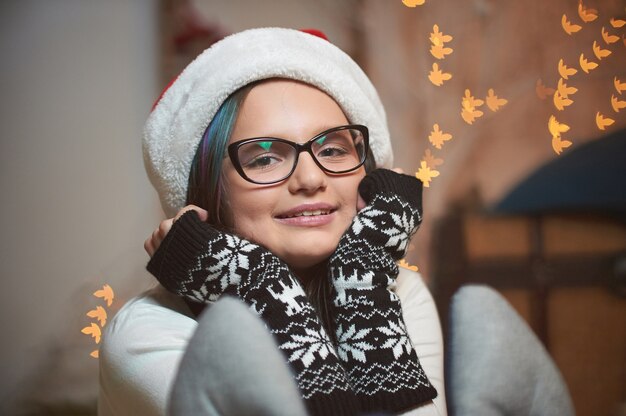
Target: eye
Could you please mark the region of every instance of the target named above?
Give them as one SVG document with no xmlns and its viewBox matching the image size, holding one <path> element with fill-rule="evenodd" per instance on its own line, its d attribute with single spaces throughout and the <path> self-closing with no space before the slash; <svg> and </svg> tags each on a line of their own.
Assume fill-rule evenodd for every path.
<svg viewBox="0 0 626 416">
<path fill-rule="evenodd" d="M 348 131 L 344 131 L 340 132 L 336 132 L 323 136 L 316 140 L 316 144 L 318 147 L 316 150 L 316 155 L 321 158 L 339 158 L 353 153 L 354 146 L 352 139 Z"/>
<path fill-rule="evenodd" d="M 334 145 L 330 145 L 325 147 L 318 152 L 318 156 L 326 158 L 343 156 L 349 153 L 350 152 L 346 149 L 342 147 Z"/>
<path fill-rule="evenodd" d="M 246 169 L 265 169 L 273 166 L 282 162 L 282 159 L 281 159 L 275 155 L 271 154 L 264 154 L 256 156 L 242 165 Z"/>
</svg>

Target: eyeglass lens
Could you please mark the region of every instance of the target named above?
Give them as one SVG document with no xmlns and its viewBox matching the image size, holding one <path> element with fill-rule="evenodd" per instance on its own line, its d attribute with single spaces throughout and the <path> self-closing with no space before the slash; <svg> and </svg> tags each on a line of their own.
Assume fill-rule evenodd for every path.
<svg viewBox="0 0 626 416">
<path fill-rule="evenodd" d="M 297 160 L 297 148 L 287 143 L 269 138 L 247 143 L 239 147 L 238 152 L 239 162 L 245 174 L 252 180 L 259 183 L 268 183 L 281 180 L 289 176 Z M 343 129 L 330 132 L 311 141 L 311 152 L 313 156 L 326 171 L 333 173 L 340 173 L 352 170 L 359 166 L 365 158 L 365 143 L 362 133 L 355 129 Z"/>
</svg>

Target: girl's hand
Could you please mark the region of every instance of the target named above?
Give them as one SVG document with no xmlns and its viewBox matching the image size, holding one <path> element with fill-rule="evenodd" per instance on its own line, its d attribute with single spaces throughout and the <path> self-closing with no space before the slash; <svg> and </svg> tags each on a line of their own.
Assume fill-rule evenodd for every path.
<svg viewBox="0 0 626 416">
<path fill-rule="evenodd" d="M 208 212 L 200 207 L 193 205 L 187 205 L 178 212 L 174 218 L 167 219 L 161 222 L 152 235 L 145 240 L 144 244 L 144 248 L 151 258 L 159 247 L 161 243 L 170 230 L 174 222 L 187 211 L 192 210 L 196 211 L 201 221 L 206 221 L 208 217 Z"/>
<path fill-rule="evenodd" d="M 366 205 L 366 204 L 361 195 L 359 194 L 356 196 L 358 197 L 357 202 L 357 212 L 361 211 Z M 399 168 L 392 168 L 391 170 L 395 172 L 400 174 L 404 174 L 404 173 L 403 169 Z"/>
</svg>

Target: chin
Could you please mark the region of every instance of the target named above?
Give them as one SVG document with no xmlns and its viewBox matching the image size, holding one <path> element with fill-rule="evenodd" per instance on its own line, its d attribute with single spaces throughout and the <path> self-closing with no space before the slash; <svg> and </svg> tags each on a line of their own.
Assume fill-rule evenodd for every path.
<svg viewBox="0 0 626 416">
<path fill-rule="evenodd" d="M 291 250 L 283 255 L 282 258 L 291 268 L 300 269 L 304 269 L 312 267 L 328 259 L 333 253 L 336 248 L 336 245 L 324 249 L 318 245 L 316 246 L 313 243 L 305 249 L 301 250 Z M 313 252 L 310 251 L 311 247 L 316 247 L 316 250 Z"/>
</svg>

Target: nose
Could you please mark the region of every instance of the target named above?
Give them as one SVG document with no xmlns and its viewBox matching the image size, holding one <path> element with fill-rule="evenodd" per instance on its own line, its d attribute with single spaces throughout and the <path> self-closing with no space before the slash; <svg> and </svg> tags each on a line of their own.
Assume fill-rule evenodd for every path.
<svg viewBox="0 0 626 416">
<path fill-rule="evenodd" d="M 317 191 L 317 190 L 326 188 L 328 178 L 325 172 L 316 164 L 311 155 L 307 152 L 300 153 L 297 165 L 293 173 L 288 180 L 288 188 L 291 193 L 304 192 L 308 193 Z"/>
</svg>

